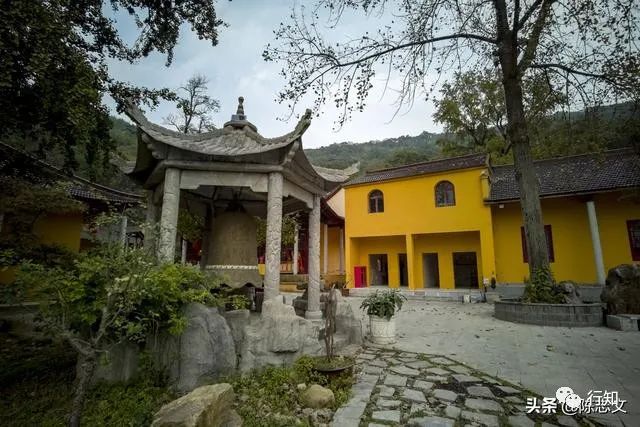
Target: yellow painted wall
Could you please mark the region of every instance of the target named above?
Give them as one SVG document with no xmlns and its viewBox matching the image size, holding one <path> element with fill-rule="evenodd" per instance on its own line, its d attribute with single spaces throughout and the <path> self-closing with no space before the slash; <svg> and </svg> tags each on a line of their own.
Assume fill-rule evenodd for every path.
<svg viewBox="0 0 640 427">
<path fill-rule="evenodd" d="M 367 274 L 367 285 L 370 285 L 372 280 L 371 271 L 372 266 L 369 263 L 369 255 L 376 254 L 387 254 L 389 287 L 399 287 L 400 280 L 398 258 L 398 254 L 402 253 L 406 253 L 405 236 L 387 236 L 385 237 L 369 237 L 353 239 L 351 243 L 352 251 L 351 263 L 352 267 L 350 276 L 353 277 L 353 267 L 358 266 L 366 266 Z M 352 278 L 349 284 L 350 288 L 354 286 Z M 357 249 L 353 252 L 354 242 Z"/>
<path fill-rule="evenodd" d="M 359 237 L 370 237 L 395 236 L 405 249 L 407 240 L 411 235 L 474 231 L 480 235 L 483 257 L 479 269 L 488 279 L 495 274 L 495 263 L 493 255 L 493 238 L 491 209 L 483 203 L 483 172 L 484 168 L 474 168 L 382 182 L 345 187 L 345 222 L 347 242 L 347 263 L 346 270 L 349 283 L 353 283 L 353 268 L 369 247 L 363 249 Z M 442 180 L 453 182 L 455 189 L 456 205 L 447 207 L 435 207 L 435 185 Z M 382 191 L 384 196 L 384 213 L 368 213 L 368 194 L 375 189 Z M 417 262 L 417 250 L 414 250 L 413 268 L 409 275 L 410 287 L 421 287 L 422 278 L 417 272 L 423 261 Z M 389 256 L 389 268 L 397 267 L 397 259 Z M 451 238 L 456 239 L 461 238 L 459 245 L 464 247 L 465 241 L 461 235 L 453 234 Z M 396 278 L 390 271 L 390 278 Z M 390 253 L 382 250 L 377 253 Z M 478 253 L 479 263 L 481 258 Z"/>
<path fill-rule="evenodd" d="M 577 197 L 542 199 L 543 223 L 551 225 L 555 259 L 551 266 L 556 280 L 571 280 L 581 283 L 593 284 L 597 282 L 590 230 L 585 199 Z M 626 223 L 627 219 L 640 219 L 640 205 L 627 200 L 620 200 L 621 193 L 610 193 L 594 196 L 605 266 L 606 270 L 618 264 L 632 262 Z M 497 206 L 493 206 L 493 217 L 496 262 L 497 268 L 497 281 L 504 283 L 521 283 L 528 274 L 528 265 L 523 262 L 520 229 L 522 221 L 519 203 L 504 204 L 502 209 Z"/>
<path fill-rule="evenodd" d="M 594 199 L 599 228 L 605 268 L 606 271 L 611 268 L 623 263 L 633 263 L 632 258 L 626 220 L 640 220 L 640 203 L 635 201 L 626 194 L 621 192 L 596 195 Z"/>
<path fill-rule="evenodd" d="M 81 233 L 83 225 L 83 221 L 82 214 L 70 214 L 68 215 L 52 215 L 41 218 L 34 224 L 33 233 L 38 236 L 41 243 L 50 244 L 59 244 L 77 253 L 80 248 Z M 0 283 L 9 283 L 15 279 L 15 273 L 13 268 L 9 268 L 4 270 L 0 270 Z"/>
<path fill-rule="evenodd" d="M 341 230 L 339 227 L 328 227 L 328 263 L 327 274 L 340 274 L 340 262 L 339 258 L 340 256 L 339 241 Z M 321 240 L 321 270 L 324 265 L 324 225 Z"/>
<path fill-rule="evenodd" d="M 483 274 L 479 232 L 463 232 L 459 233 L 444 233 L 414 236 L 414 266 L 415 288 L 425 288 L 423 262 L 422 258 L 424 253 L 438 253 L 438 265 L 440 285 L 440 289 L 455 289 L 453 259 L 453 252 L 475 252 L 477 257 L 478 279 L 479 286 L 482 284 Z"/>
</svg>

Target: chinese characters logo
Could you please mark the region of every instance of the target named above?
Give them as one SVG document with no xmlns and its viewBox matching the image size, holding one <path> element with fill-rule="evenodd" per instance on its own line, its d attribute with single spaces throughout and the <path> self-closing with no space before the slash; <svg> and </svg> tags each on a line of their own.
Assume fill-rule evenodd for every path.
<svg viewBox="0 0 640 427">
<path fill-rule="evenodd" d="M 527 397 L 526 408 L 527 413 L 554 414 L 559 410 L 566 415 L 587 414 L 620 413 L 627 413 L 623 408 L 626 400 L 621 400 L 617 391 L 607 391 L 591 390 L 584 399 L 578 395 L 569 387 L 559 387 L 555 397 L 545 397 L 540 400 L 536 397 Z"/>
</svg>

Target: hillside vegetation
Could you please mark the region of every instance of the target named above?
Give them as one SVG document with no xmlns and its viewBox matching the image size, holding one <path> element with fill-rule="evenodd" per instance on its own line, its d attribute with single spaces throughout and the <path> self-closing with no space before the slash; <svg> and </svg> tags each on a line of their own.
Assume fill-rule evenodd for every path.
<svg viewBox="0 0 640 427">
<path fill-rule="evenodd" d="M 543 132 L 532 137 L 536 143 L 533 153 L 538 158 L 568 155 L 632 145 L 640 140 L 640 112 L 629 103 L 607 106 L 588 112 L 557 113 L 551 117 L 551 125 Z M 442 148 L 446 142 L 451 142 L 451 135 L 425 132 L 415 136 L 403 136 L 359 143 L 349 142 L 334 143 L 327 146 L 304 150 L 312 163 L 321 166 L 335 168 L 345 168 L 354 163 L 359 162 L 361 171 L 383 168 L 424 161 L 444 156 Z M 120 118 L 112 117 L 111 137 L 116 140 L 119 153 L 127 161 L 135 160 L 137 139 L 135 126 Z M 464 154 L 464 152 L 449 152 L 445 150 L 449 155 Z"/>
</svg>

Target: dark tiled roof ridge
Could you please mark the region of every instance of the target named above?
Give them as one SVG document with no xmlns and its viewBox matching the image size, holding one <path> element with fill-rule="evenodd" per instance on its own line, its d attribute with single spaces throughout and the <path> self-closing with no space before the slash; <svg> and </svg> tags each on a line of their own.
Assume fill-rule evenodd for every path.
<svg viewBox="0 0 640 427">
<path fill-rule="evenodd" d="M 366 171 L 365 174 L 371 174 L 391 171 L 430 164 L 458 160 L 468 158 L 473 158 L 477 157 L 482 159 L 486 158 L 487 154 L 483 153 L 471 153 L 473 154 L 468 154 L 456 156 L 430 160 L 391 167 L 387 168 L 375 169 L 370 171 Z"/>
<path fill-rule="evenodd" d="M 552 162 L 583 157 L 595 157 L 605 155 L 622 153 L 626 152 L 633 153 L 633 147 L 622 147 L 618 148 L 605 150 L 598 152 L 591 152 L 579 154 L 575 154 L 555 157 L 550 157 L 542 159 L 535 159 L 534 164 L 536 165 L 547 162 Z M 510 164 L 492 165 L 491 166 L 492 169 L 505 168 L 514 168 L 514 163 L 508 163 Z"/>
</svg>

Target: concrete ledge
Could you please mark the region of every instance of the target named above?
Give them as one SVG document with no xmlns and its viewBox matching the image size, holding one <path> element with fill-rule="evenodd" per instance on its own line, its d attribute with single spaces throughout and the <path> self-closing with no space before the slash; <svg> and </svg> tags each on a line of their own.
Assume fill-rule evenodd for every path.
<svg viewBox="0 0 640 427">
<path fill-rule="evenodd" d="M 601 304 L 554 304 L 524 303 L 516 301 L 496 301 L 494 305 L 494 315 L 497 319 L 518 323 L 552 326 L 578 327 L 599 326 L 603 325 L 603 310 Z"/>
<path fill-rule="evenodd" d="M 606 323 L 608 327 L 614 329 L 622 331 L 633 331 L 638 332 L 640 329 L 640 315 L 624 314 L 620 315 L 606 315 Z"/>
</svg>

